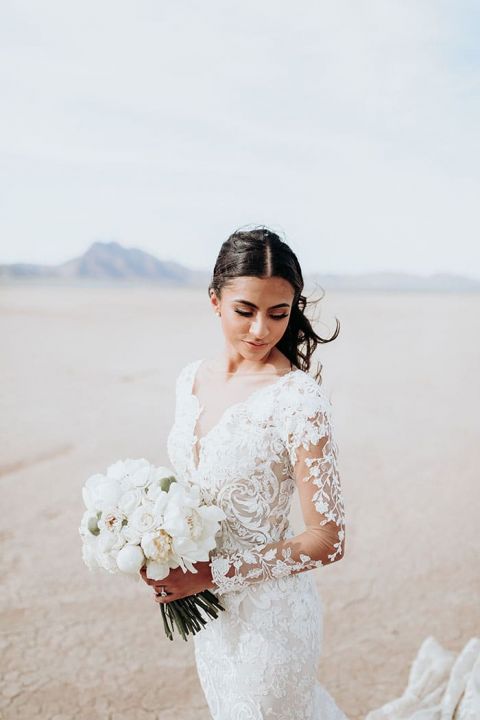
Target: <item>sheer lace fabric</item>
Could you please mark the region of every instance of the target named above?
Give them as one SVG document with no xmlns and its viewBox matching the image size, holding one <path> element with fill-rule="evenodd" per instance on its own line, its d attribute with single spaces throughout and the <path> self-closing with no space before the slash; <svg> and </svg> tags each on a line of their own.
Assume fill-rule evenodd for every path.
<svg viewBox="0 0 480 720">
<path fill-rule="evenodd" d="M 345 517 L 331 405 L 323 390 L 308 373 L 295 369 L 254 389 L 236 386 L 237 395 L 208 393 L 208 387 L 197 387 L 195 379 L 202 360 L 185 365 L 177 378 L 175 420 L 167 441 L 168 456 L 177 475 L 198 483 L 205 501 L 217 503 L 227 515 L 217 536 L 217 547 L 210 553 L 214 590 L 227 610 L 194 637 L 197 669 L 214 720 L 257 720 L 261 718 L 297 720 L 345 720 L 345 716 L 316 678 L 322 642 L 322 604 L 311 573 L 303 572 L 341 559 L 344 547 Z M 298 492 L 305 526 L 301 533 L 294 535 L 288 523 L 293 493 Z"/>
<path fill-rule="evenodd" d="M 423 641 L 410 667 L 407 686 L 402 696 L 386 703 L 381 707 L 371 711 L 365 716 L 365 720 L 478 720 L 480 716 L 480 637 L 471 637 L 460 652 L 456 653 L 444 648 L 435 637 L 429 635 Z"/>
</svg>

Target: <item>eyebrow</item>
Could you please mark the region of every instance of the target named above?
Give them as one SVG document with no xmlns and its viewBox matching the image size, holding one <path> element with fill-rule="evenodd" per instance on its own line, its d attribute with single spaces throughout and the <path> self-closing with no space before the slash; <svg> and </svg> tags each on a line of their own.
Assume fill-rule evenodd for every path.
<svg viewBox="0 0 480 720">
<path fill-rule="evenodd" d="M 249 301 L 241 299 L 234 299 L 233 303 L 234 302 L 242 303 L 255 309 L 259 309 L 255 304 Z M 268 309 L 273 309 L 283 307 L 289 307 L 291 306 L 287 303 L 282 303 L 269 307 Z"/>
</svg>

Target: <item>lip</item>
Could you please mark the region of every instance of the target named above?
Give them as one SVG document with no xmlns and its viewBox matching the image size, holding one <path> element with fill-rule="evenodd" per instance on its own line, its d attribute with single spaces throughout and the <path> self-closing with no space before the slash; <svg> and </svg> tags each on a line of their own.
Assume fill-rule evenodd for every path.
<svg viewBox="0 0 480 720">
<path fill-rule="evenodd" d="M 263 343 L 259 344 L 248 341 L 244 341 L 248 344 L 253 347 L 263 347 L 268 343 Z"/>
</svg>

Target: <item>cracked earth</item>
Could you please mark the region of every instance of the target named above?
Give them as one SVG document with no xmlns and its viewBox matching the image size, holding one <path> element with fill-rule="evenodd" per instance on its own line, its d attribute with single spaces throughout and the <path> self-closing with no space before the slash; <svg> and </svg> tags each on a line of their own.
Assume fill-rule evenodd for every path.
<svg viewBox="0 0 480 720">
<path fill-rule="evenodd" d="M 107 574 L 92 573 L 83 565 L 78 527 L 82 511 L 81 488 L 85 478 L 121 457 L 145 457 L 156 464 L 169 465 L 164 443 L 173 418 L 174 378 L 183 363 L 209 353 L 205 340 L 212 332 L 210 313 L 201 292 L 27 287 L 3 289 L 0 330 L 9 341 L 2 353 L 2 397 L 0 478 L 3 510 L 0 534 L 2 590 L 0 605 L 1 637 L 0 718 L 12 720 L 209 720 L 209 712 L 197 677 L 192 644 L 178 638 L 172 643 L 164 637 L 159 609 L 148 586 Z M 422 296 L 422 314 L 415 294 L 382 298 L 383 314 L 378 314 L 378 296 L 331 295 L 329 301 L 346 326 L 334 358 L 323 350 L 325 381 L 334 403 L 347 514 L 346 555 L 338 564 L 314 571 L 325 609 L 323 651 L 319 677 L 351 720 L 361 720 L 366 712 L 403 693 L 411 663 L 424 638 L 431 634 L 448 649 L 459 651 L 480 626 L 479 547 L 476 512 L 479 502 L 478 338 L 471 333 L 479 302 L 475 297 Z M 375 334 L 363 333 L 362 322 L 375 316 Z M 292 526 L 301 529 L 300 509 L 294 505 Z M 193 336 L 175 334 L 187 325 Z M 164 337 L 176 339 L 166 350 Z M 199 322 L 190 320 L 193 305 Z M 444 339 L 455 336 L 454 345 Z"/>
</svg>

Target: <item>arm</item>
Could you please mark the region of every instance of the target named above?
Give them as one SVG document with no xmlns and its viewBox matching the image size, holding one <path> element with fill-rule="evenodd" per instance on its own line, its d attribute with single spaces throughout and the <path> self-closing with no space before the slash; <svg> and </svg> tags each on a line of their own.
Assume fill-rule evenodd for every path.
<svg viewBox="0 0 480 720">
<path fill-rule="evenodd" d="M 228 554 L 213 550 L 210 554 L 213 584 L 223 593 L 238 589 L 246 585 L 311 569 L 333 562 L 341 558 L 344 552 L 345 522 L 342 492 L 337 463 L 338 449 L 333 435 L 330 408 L 323 394 L 317 393 L 309 402 L 307 412 L 297 416 L 288 426 L 286 441 L 290 466 L 299 494 L 305 530 L 291 538 Z"/>
</svg>

